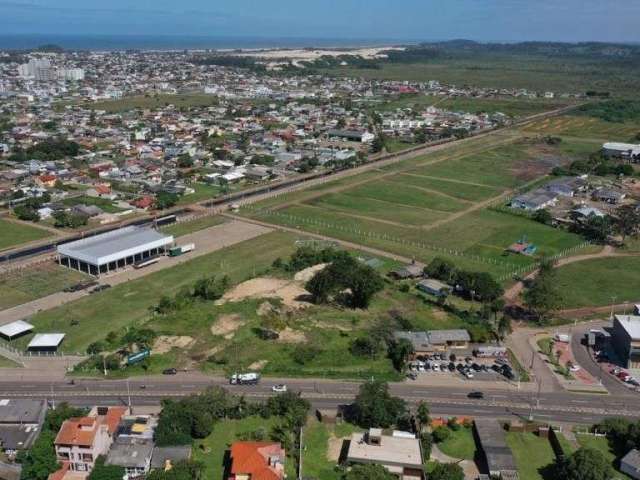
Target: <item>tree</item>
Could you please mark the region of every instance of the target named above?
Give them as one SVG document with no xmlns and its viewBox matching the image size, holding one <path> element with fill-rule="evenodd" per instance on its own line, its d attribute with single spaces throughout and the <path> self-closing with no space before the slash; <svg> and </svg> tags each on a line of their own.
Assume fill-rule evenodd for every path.
<svg viewBox="0 0 640 480">
<path fill-rule="evenodd" d="M 430 419 L 430 410 L 428 405 L 425 401 L 420 401 L 417 408 L 416 415 L 421 427 L 423 427 L 429 423 Z"/>
<path fill-rule="evenodd" d="M 399 398 L 391 396 L 387 383 L 373 380 L 362 384 L 356 397 L 354 404 L 354 419 L 358 425 L 364 428 L 377 427 L 387 428 L 395 424 L 401 416 L 406 415 L 406 405 L 405 401 Z"/>
<path fill-rule="evenodd" d="M 15 207 L 13 211 L 17 218 L 21 220 L 26 221 L 38 222 L 40 219 L 38 212 L 34 208 L 23 205 Z"/>
<path fill-rule="evenodd" d="M 497 329 L 498 337 L 503 340 L 507 335 L 511 333 L 512 329 L 511 324 L 511 320 L 507 316 L 503 315 L 500 319 L 498 323 Z"/>
<path fill-rule="evenodd" d="M 622 235 L 623 243 L 627 236 L 636 236 L 640 228 L 640 211 L 633 205 L 623 205 L 616 210 L 617 219 L 616 224 L 616 229 Z"/>
<path fill-rule="evenodd" d="M 92 471 L 87 480 L 120 480 L 124 477 L 125 473 L 125 469 L 123 467 L 114 465 L 105 465 L 105 457 L 101 455 L 96 459 L 94 467 Z"/>
<path fill-rule="evenodd" d="M 538 209 L 533 215 L 533 220 L 546 225 L 550 225 L 553 219 L 553 218 L 550 212 L 546 209 Z"/>
<path fill-rule="evenodd" d="M 402 372 L 410 355 L 414 354 L 414 349 L 413 344 L 408 340 L 403 338 L 398 340 L 391 340 L 388 347 L 388 355 L 391 360 L 394 367 L 397 371 Z"/>
<path fill-rule="evenodd" d="M 608 480 L 614 477 L 615 473 L 608 460 L 603 453 L 596 449 L 590 448 L 581 448 L 567 457 L 561 458 L 557 463 L 556 473 L 555 478 L 561 478 L 564 480 Z"/>
<path fill-rule="evenodd" d="M 364 464 L 360 465 L 354 465 L 349 472 L 344 475 L 344 480 L 394 480 L 398 478 L 389 472 L 386 468 L 378 464 Z"/>
<path fill-rule="evenodd" d="M 48 411 L 44 422 L 43 428 L 57 433 L 61 427 L 63 422 L 68 419 L 74 417 L 80 417 L 87 414 L 87 410 L 82 408 L 72 407 L 67 402 L 62 402 L 57 405 L 57 407 Z"/>
<path fill-rule="evenodd" d="M 193 167 L 194 163 L 193 158 L 188 153 L 184 153 L 184 154 L 179 155 L 177 159 L 177 166 L 180 168 L 189 168 Z"/>
<path fill-rule="evenodd" d="M 549 313 L 559 308 L 562 303 L 562 297 L 560 292 L 556 283 L 555 271 L 551 262 L 543 261 L 540 265 L 539 272 L 529 288 L 524 292 L 524 299 L 525 303 L 530 310 L 536 314 L 542 323 L 547 322 Z"/>
<path fill-rule="evenodd" d="M 427 276 L 441 280 L 447 283 L 453 283 L 457 275 L 457 270 L 454 264 L 448 260 L 436 257 L 424 268 L 424 272 Z"/>
<path fill-rule="evenodd" d="M 433 438 L 436 443 L 438 443 L 442 442 L 446 440 L 450 437 L 451 433 L 451 431 L 448 427 L 441 425 L 434 429 L 432 433 Z"/>
<path fill-rule="evenodd" d="M 382 346 L 379 338 L 372 336 L 366 336 L 357 338 L 351 342 L 350 347 L 350 351 L 353 355 L 363 357 L 376 358 L 380 352 Z"/>
<path fill-rule="evenodd" d="M 177 194 L 166 192 L 159 192 L 156 196 L 155 204 L 156 208 L 162 210 L 170 208 L 176 205 L 178 198 Z"/>
<path fill-rule="evenodd" d="M 377 134 L 372 142 L 371 147 L 373 153 L 378 153 L 382 151 L 385 147 L 386 143 L 386 139 L 383 134 Z"/>
<path fill-rule="evenodd" d="M 464 470 L 457 464 L 453 463 L 437 463 L 428 476 L 430 480 L 465 480 Z"/>
<path fill-rule="evenodd" d="M 56 434 L 49 430 L 43 430 L 28 451 L 22 452 L 18 455 L 18 459 L 22 465 L 21 480 L 46 480 L 50 474 L 58 470 L 59 466 L 53 444 L 55 440 Z"/>
</svg>

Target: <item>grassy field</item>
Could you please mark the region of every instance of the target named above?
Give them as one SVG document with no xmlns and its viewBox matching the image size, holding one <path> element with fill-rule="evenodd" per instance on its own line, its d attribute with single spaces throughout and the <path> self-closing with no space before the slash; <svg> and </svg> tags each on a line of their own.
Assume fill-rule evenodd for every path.
<svg viewBox="0 0 640 480">
<path fill-rule="evenodd" d="M 173 105 L 178 108 L 184 108 L 214 106 L 218 104 L 217 97 L 211 95 L 199 94 L 181 94 L 177 95 L 165 94 L 151 95 L 124 97 L 121 99 L 82 104 L 85 106 L 94 110 L 103 110 L 109 113 L 116 113 L 123 112 L 135 109 L 156 109 L 163 108 L 169 105 Z"/>
<path fill-rule="evenodd" d="M 454 458 L 461 459 L 466 459 L 473 460 L 476 452 L 476 445 L 473 435 L 472 428 L 461 427 L 458 431 L 450 429 L 450 436 L 444 441 L 437 444 L 438 448 L 445 454 Z"/>
<path fill-rule="evenodd" d="M 349 438 L 352 433 L 359 429 L 351 424 L 345 423 L 338 425 L 330 425 L 322 424 L 314 418 L 308 421 L 303 436 L 303 478 L 313 478 L 325 480 L 340 480 L 343 476 L 336 468 L 337 462 L 328 459 L 329 442 Z"/>
<path fill-rule="evenodd" d="M 372 328 L 392 311 L 398 312 L 416 330 L 465 327 L 466 323 L 461 319 L 445 312 L 425 301 L 415 289 L 403 293 L 397 285 L 390 283 L 375 298 L 368 310 L 343 310 L 330 305 L 311 305 L 301 310 L 277 313 L 275 317 L 261 313 L 266 299 L 248 297 L 232 302 L 195 302 L 175 312 L 164 315 L 154 315 L 149 312 L 163 294 L 172 295 L 207 274 L 229 275 L 233 283 L 264 275 L 287 279 L 289 275 L 279 270 L 267 272 L 274 259 L 287 257 L 294 249 L 297 236 L 285 233 L 270 233 L 169 269 L 159 271 L 58 308 L 37 314 L 32 320 L 38 332 L 56 331 L 66 333 L 63 349 L 68 352 L 84 351 L 90 343 L 102 339 L 111 331 L 120 332 L 129 325 L 145 326 L 171 339 L 181 336 L 190 337 L 187 346 L 159 350 L 152 355 L 147 370 L 137 366 L 118 372 L 115 376 L 156 373 L 167 367 L 194 368 L 220 373 L 241 369 L 258 368 L 267 375 L 339 378 L 370 378 L 397 379 L 398 375 L 383 353 L 373 358 L 353 355 L 349 347 L 354 339 L 368 335 Z M 282 337 L 277 341 L 261 339 L 257 333 L 266 321 L 284 322 Z M 383 274 L 398 264 L 384 259 L 379 268 Z M 298 360 L 300 348 L 313 353 L 304 361 Z M 17 343 L 18 348 L 25 346 L 31 336 L 26 336 Z M 268 300 L 272 307 L 278 310 L 281 304 L 279 300 Z M 230 331 L 225 330 L 230 322 L 234 325 Z"/>
<path fill-rule="evenodd" d="M 20 223 L 5 220 L 0 218 L 0 250 L 6 249 L 12 247 L 18 246 L 22 244 L 48 237 L 52 234 L 46 230 Z"/>
<path fill-rule="evenodd" d="M 185 205 L 212 199 L 222 194 L 221 186 L 199 182 L 188 185 L 195 190 L 195 193 L 181 196 L 178 202 L 178 205 Z M 229 185 L 228 193 L 238 190 L 240 186 L 234 185 Z"/>
<path fill-rule="evenodd" d="M 190 285 L 198 279 L 212 274 L 227 275 L 235 282 L 243 281 L 252 275 L 254 271 L 266 268 L 276 257 L 289 255 L 294 249 L 295 237 L 286 234 L 272 233 L 208 254 L 175 267 L 158 271 L 136 280 L 119 285 L 105 291 L 35 315 L 32 319 L 37 331 L 59 331 L 67 334 L 63 348 L 68 351 L 82 351 L 90 343 L 106 336 L 109 330 L 119 330 L 127 326 L 148 320 L 150 307 L 156 304 L 163 294 L 174 295 L 182 286 Z M 79 321 L 79 325 L 71 326 L 70 322 L 75 319 Z"/>
<path fill-rule="evenodd" d="M 70 207 L 72 206 L 84 204 L 85 205 L 97 206 L 105 212 L 108 213 L 118 213 L 124 210 L 115 206 L 111 200 L 106 199 L 98 197 L 82 196 L 77 197 L 68 198 L 63 200 L 63 204 Z"/>
<path fill-rule="evenodd" d="M 524 237 L 537 245 L 539 256 L 563 253 L 584 243 L 579 236 L 539 224 L 527 218 L 491 209 L 491 205 L 503 205 L 507 200 L 507 195 L 538 182 L 553 166 L 586 156 L 590 151 L 578 140 L 566 141 L 557 146 L 502 134 L 494 139 L 507 144 L 495 145 L 485 139 L 476 139 L 425 155 L 351 177 L 319 185 L 305 191 L 286 194 L 257 204 L 242 211 L 248 216 L 381 249 L 428 263 L 435 255 L 448 257 L 462 268 L 488 271 L 506 279 L 517 270 L 534 264 L 534 258 L 503 254 L 508 246 Z"/>
<path fill-rule="evenodd" d="M 225 219 L 219 216 L 209 215 L 194 220 L 172 224 L 161 228 L 162 232 L 177 237 L 191 233 L 224 223 Z"/>
<path fill-rule="evenodd" d="M 617 464 L 616 456 L 612 450 L 606 437 L 596 437 L 591 435 L 577 434 L 576 437 L 581 447 L 589 447 L 600 451 L 609 461 L 614 468 L 616 468 Z M 615 472 L 618 474 L 611 480 L 625 480 L 631 478 L 620 472 Z"/>
<path fill-rule="evenodd" d="M 224 420 L 215 424 L 213 431 L 206 439 L 196 441 L 193 447 L 193 459 L 204 463 L 205 469 L 203 478 L 210 480 L 224 480 L 224 462 L 226 452 L 234 441 L 242 439 L 246 435 L 261 430 L 265 431 L 267 435 L 277 421 L 275 417 L 266 419 L 256 416 L 238 420 Z M 295 466 L 293 461 L 287 456 L 285 467 L 287 474 L 292 479 L 295 475 Z"/>
<path fill-rule="evenodd" d="M 528 125 L 524 128 L 524 132 L 574 137 L 606 141 L 631 141 L 636 134 L 640 133 L 640 125 L 634 122 L 620 123 L 609 122 L 599 119 L 586 116 L 580 116 L 567 115 L 543 120 Z"/>
<path fill-rule="evenodd" d="M 5 309 L 43 297 L 62 290 L 67 287 L 87 278 L 85 275 L 73 270 L 58 265 L 54 263 L 49 263 L 35 267 L 31 267 L 24 270 L 3 274 L 0 280 L 0 309 Z"/>
<path fill-rule="evenodd" d="M 539 437 L 533 433 L 522 433 L 508 432 L 506 440 L 514 456 L 520 480 L 553 480 L 543 476 L 541 470 L 550 465 L 554 462 L 555 456 L 548 439 Z"/>
<path fill-rule="evenodd" d="M 403 63 L 383 63 L 381 69 L 360 69 L 347 66 L 322 71 L 332 75 L 359 77 L 367 79 L 382 79 L 425 82 L 431 80 L 437 80 L 443 83 L 461 86 L 465 85 L 492 88 L 518 89 L 522 88 L 542 92 L 547 91 L 577 93 L 589 90 L 608 91 L 618 95 L 633 96 L 640 87 L 639 76 L 640 70 L 636 67 L 630 69 L 628 64 L 623 65 L 612 62 L 604 69 L 601 61 L 578 58 L 551 58 L 540 55 L 504 55 L 497 52 L 492 54 L 457 56 L 444 55 L 426 62 L 409 64 Z"/>
<path fill-rule="evenodd" d="M 571 264 L 558 268 L 557 273 L 557 282 L 563 292 L 563 302 L 565 308 L 574 308 L 590 306 L 600 306 L 610 304 L 614 295 L 617 303 L 629 302 L 633 304 L 640 300 L 640 277 L 637 273 L 640 266 L 640 257 L 619 257 L 588 260 Z"/>
<path fill-rule="evenodd" d="M 17 368 L 21 366 L 17 364 L 11 360 L 5 357 L 1 356 L 0 357 L 0 368 Z"/>
<path fill-rule="evenodd" d="M 569 104 L 569 101 L 541 99 L 515 98 L 475 98 L 432 96 L 413 94 L 404 94 L 397 98 L 383 103 L 380 109 L 387 111 L 399 108 L 410 108 L 418 110 L 424 109 L 430 106 L 449 111 L 474 113 L 478 112 L 489 113 L 503 113 L 510 116 L 519 117 L 532 115 L 560 108 Z"/>
</svg>

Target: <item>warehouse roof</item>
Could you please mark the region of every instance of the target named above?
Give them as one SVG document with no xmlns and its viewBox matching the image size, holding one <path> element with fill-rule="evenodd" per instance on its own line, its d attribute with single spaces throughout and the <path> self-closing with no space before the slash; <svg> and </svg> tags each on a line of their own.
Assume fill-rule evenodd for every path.
<svg viewBox="0 0 640 480">
<path fill-rule="evenodd" d="M 59 333 L 50 333 L 48 334 L 36 334 L 28 345 L 27 349 L 36 348 L 57 348 L 65 337 L 65 334 Z"/>
<path fill-rule="evenodd" d="M 30 324 L 22 320 L 18 320 L 8 324 L 0 326 L 0 335 L 8 338 L 12 338 L 21 334 L 31 331 L 34 327 Z"/>
<path fill-rule="evenodd" d="M 94 265 L 102 265 L 141 253 L 156 248 L 164 247 L 173 243 L 173 236 L 163 234 L 152 229 L 133 226 L 129 226 L 91 237 L 71 242 L 58 246 L 58 253 Z"/>
</svg>

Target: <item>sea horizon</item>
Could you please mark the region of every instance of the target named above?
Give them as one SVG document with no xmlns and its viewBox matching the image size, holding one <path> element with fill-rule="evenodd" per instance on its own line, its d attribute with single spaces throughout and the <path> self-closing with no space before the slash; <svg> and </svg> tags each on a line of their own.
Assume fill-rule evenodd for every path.
<svg viewBox="0 0 640 480">
<path fill-rule="evenodd" d="M 417 44 L 419 40 L 385 39 L 366 39 L 282 37 L 205 36 L 167 35 L 76 35 L 54 34 L 0 34 L 0 49 L 9 50 L 21 50 L 32 49 L 47 44 L 53 44 L 69 50 L 128 50 L 132 49 L 143 50 L 225 49 L 307 48 L 334 48 L 367 47 Z"/>
</svg>

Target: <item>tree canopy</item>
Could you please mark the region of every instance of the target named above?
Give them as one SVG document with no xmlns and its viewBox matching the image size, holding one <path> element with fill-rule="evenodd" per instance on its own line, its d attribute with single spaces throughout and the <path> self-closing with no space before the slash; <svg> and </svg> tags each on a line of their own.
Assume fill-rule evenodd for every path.
<svg viewBox="0 0 640 480">
<path fill-rule="evenodd" d="M 386 468 L 381 465 L 375 464 L 363 464 L 361 465 L 354 465 L 349 472 L 344 475 L 344 480 L 395 480 L 398 478 L 389 472 Z"/>
<path fill-rule="evenodd" d="M 464 470 L 457 464 L 451 463 L 437 463 L 428 476 L 430 480 L 465 480 Z"/>
<path fill-rule="evenodd" d="M 405 415 L 407 411 L 406 402 L 402 399 L 391 395 L 387 383 L 375 380 L 362 384 L 356 397 L 354 404 L 355 423 L 364 428 L 376 427 L 387 428 L 395 424 L 399 418 Z"/>
<path fill-rule="evenodd" d="M 92 471 L 87 480 L 120 480 L 124 477 L 125 473 L 125 469 L 123 467 L 114 465 L 105 465 L 105 456 L 100 456 L 96 459 L 94 467 Z"/>
<path fill-rule="evenodd" d="M 556 478 L 561 478 L 565 480 L 609 480 L 614 477 L 615 473 L 609 462 L 602 452 L 596 449 L 590 448 L 580 448 L 572 454 L 558 461 L 557 465 Z"/>
</svg>

